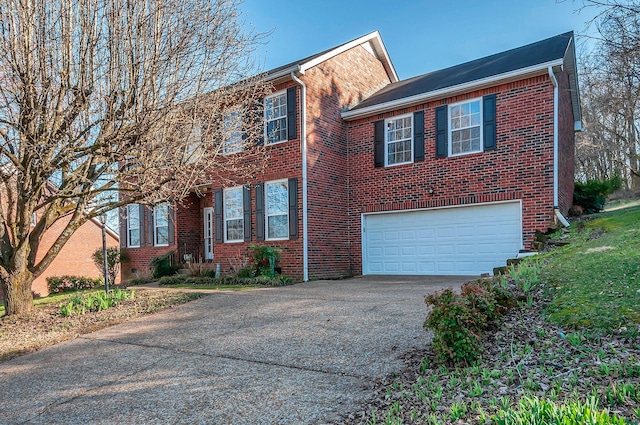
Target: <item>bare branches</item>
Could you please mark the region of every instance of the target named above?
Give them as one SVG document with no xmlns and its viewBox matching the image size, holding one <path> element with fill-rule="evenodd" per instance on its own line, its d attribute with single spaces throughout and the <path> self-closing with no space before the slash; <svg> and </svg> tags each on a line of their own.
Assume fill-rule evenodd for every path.
<svg viewBox="0 0 640 425">
<path fill-rule="evenodd" d="M 36 275 L 41 272 L 78 227 L 91 218 L 132 201 L 151 204 L 183 197 L 194 185 L 203 184 L 218 170 L 231 169 L 240 178 L 260 165 L 261 161 L 246 161 L 250 158 L 264 160 L 263 150 L 254 145 L 263 128 L 252 121 L 258 104 L 269 88 L 256 73 L 251 54 L 262 35 L 245 31 L 238 0 L 115 0 L 28 0 L 21 2 L 0 0 L 0 230 L 1 249 L 0 270 L 9 268 L 20 246 L 28 242 L 30 248 L 20 252 L 32 260 L 42 235 L 55 221 L 71 217 L 65 229 L 39 266 L 29 261 L 29 269 Z M 246 124 L 241 127 L 244 155 L 225 155 L 222 144 L 234 131 L 224 124 L 232 109 Z M 36 225 L 30 226 L 34 211 L 38 218 Z M 118 191 L 128 194 L 122 198 L 111 196 Z"/>
</svg>

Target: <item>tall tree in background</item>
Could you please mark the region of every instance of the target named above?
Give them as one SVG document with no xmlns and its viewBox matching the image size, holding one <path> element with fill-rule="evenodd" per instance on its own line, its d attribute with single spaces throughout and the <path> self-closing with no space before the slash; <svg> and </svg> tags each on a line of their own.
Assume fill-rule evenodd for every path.
<svg viewBox="0 0 640 425">
<path fill-rule="evenodd" d="M 31 281 L 45 270 L 71 236 L 84 222 L 130 202 L 152 204 L 172 199 L 180 200 L 194 184 L 206 182 L 207 176 L 226 166 L 242 173 L 242 163 L 221 155 L 220 140 L 239 129 L 225 124 L 226 111 L 233 105 L 234 116 L 256 116 L 248 113 L 267 88 L 255 75 L 250 56 L 262 36 L 245 30 L 237 0 L 0 0 L 0 282 L 7 314 L 26 313 L 32 309 Z M 51 248 L 36 263 L 36 254 L 44 233 L 61 219 L 66 226 Z M 250 144 L 262 127 L 244 126 L 243 142 Z M 114 196 L 119 191 L 126 196 Z"/>
<path fill-rule="evenodd" d="M 640 0 L 613 0 L 597 1 L 586 1 L 588 7 L 597 7 L 598 13 L 590 23 L 597 29 L 598 34 L 594 48 L 583 60 L 581 79 L 584 121 L 586 131 L 578 137 L 576 154 L 578 178 L 582 180 L 593 179 L 601 180 L 620 175 L 629 189 L 640 189 L 640 134 L 639 130 L 640 118 Z"/>
</svg>

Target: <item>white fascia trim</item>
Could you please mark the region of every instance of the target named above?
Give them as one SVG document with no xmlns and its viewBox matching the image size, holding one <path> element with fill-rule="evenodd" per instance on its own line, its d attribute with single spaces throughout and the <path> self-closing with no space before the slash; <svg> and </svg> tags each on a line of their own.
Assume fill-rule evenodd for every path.
<svg viewBox="0 0 640 425">
<path fill-rule="evenodd" d="M 382 56 L 388 65 L 385 68 L 389 74 L 390 80 L 395 83 L 399 80 L 396 72 L 391 62 L 378 30 L 371 33 L 343 45 L 307 62 L 303 63 L 300 67 L 299 71 L 303 73 L 307 70 L 329 59 L 364 43 L 368 41 L 375 41 L 374 47 L 377 54 Z"/>
<path fill-rule="evenodd" d="M 294 65 L 294 66 L 286 68 L 274 74 L 269 75 L 264 79 L 267 81 L 271 81 L 279 79 L 283 77 L 288 77 L 293 74 L 291 73 L 300 72 L 300 65 Z"/>
<path fill-rule="evenodd" d="M 346 120 L 352 120 L 372 115 L 377 113 L 381 113 L 420 103 L 436 98 L 446 97 L 461 92 L 467 92 L 472 90 L 494 85 L 503 80 L 510 80 L 522 78 L 528 75 L 533 75 L 541 73 L 546 73 L 549 67 L 562 65 L 564 59 L 558 59 L 549 62 L 485 78 L 437 90 L 408 97 L 356 110 L 341 113 L 341 117 Z"/>
</svg>

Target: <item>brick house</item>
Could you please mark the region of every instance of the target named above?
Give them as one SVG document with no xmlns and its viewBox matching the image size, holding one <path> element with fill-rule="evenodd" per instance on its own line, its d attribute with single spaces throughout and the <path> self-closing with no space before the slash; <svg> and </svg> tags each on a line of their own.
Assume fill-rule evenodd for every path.
<svg viewBox="0 0 640 425">
<path fill-rule="evenodd" d="M 186 255 L 220 265 L 224 273 L 245 261 L 252 243 L 282 247 L 281 272 L 300 280 L 370 274 L 453 274 L 474 275 L 486 272 L 531 246 L 536 229 L 545 229 L 563 216 L 572 204 L 574 133 L 582 128 L 573 32 L 400 82 L 380 35 L 376 32 L 266 73 L 275 90 L 264 99 L 264 143 L 269 155 L 269 165 L 250 180 L 229 184 L 217 178 L 176 205 L 163 205 L 152 209 L 130 204 L 121 223 L 121 241 L 132 261 L 123 267 L 124 276 L 147 269 L 151 258 L 174 250 L 178 261 Z M 237 140 L 229 140 L 229 154 L 239 155 Z"/>
<path fill-rule="evenodd" d="M 102 248 L 102 226 L 98 219 L 93 219 L 86 222 L 76 230 L 43 274 L 36 278 L 32 284 L 32 292 L 38 296 L 48 296 L 47 277 L 70 275 L 98 278 L 103 276 L 93 261 L 92 254 L 98 249 Z M 54 224 L 44 235 L 36 255 L 36 262 L 39 262 L 67 225 L 69 219 L 62 219 Z M 120 243 L 118 234 L 107 227 L 106 236 L 107 247 L 118 247 Z M 119 283 L 121 279 L 117 278 L 115 283 Z"/>
</svg>

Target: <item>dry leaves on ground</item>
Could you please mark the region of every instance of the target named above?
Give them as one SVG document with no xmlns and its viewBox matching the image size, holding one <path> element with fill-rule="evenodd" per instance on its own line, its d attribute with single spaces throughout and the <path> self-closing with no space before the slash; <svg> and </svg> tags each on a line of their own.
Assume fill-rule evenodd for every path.
<svg viewBox="0 0 640 425">
<path fill-rule="evenodd" d="M 40 306 L 34 309 L 33 313 L 26 316 L 8 316 L 0 317 L 0 362 L 59 343 L 63 341 L 135 318 L 147 314 L 153 313 L 202 297 L 204 293 L 182 291 L 135 288 L 135 298 L 127 300 L 109 309 L 77 316 L 63 317 L 59 314 L 60 309 L 58 303 Z"/>
</svg>

